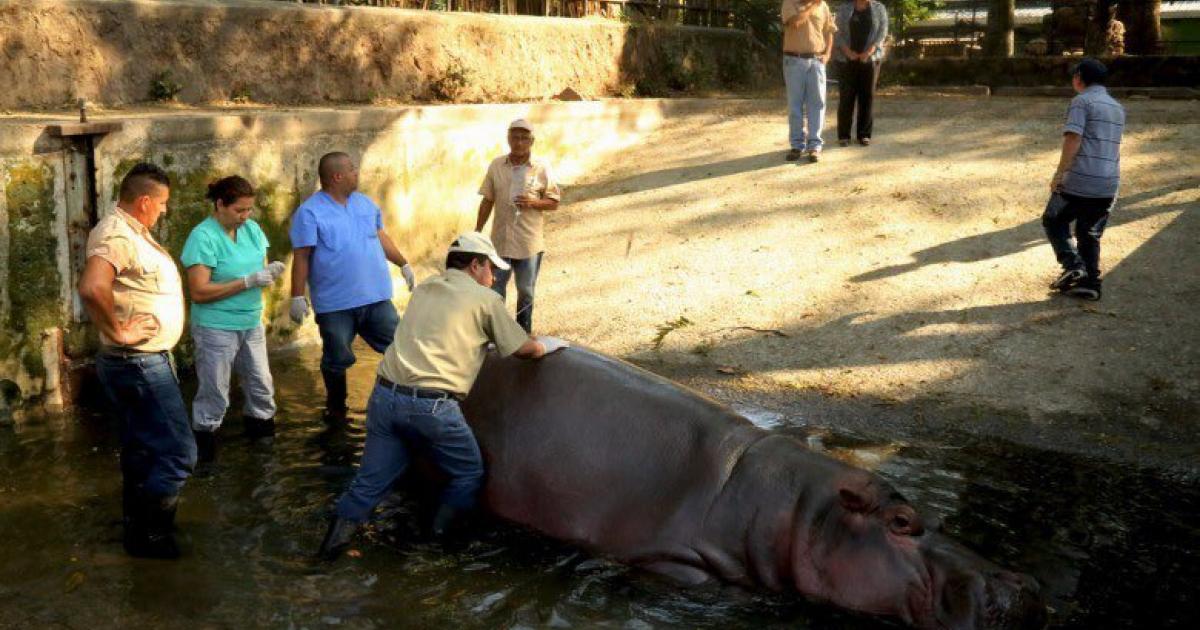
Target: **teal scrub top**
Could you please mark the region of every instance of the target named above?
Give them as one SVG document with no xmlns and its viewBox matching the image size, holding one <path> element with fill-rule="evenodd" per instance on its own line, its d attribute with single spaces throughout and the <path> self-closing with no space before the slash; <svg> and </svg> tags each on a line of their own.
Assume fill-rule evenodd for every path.
<svg viewBox="0 0 1200 630">
<path fill-rule="evenodd" d="M 195 227 L 186 240 L 181 257 L 184 268 L 201 265 L 211 268 L 211 282 L 222 283 L 241 278 L 262 269 L 269 244 L 264 233 L 254 220 L 247 220 L 236 232 L 236 242 L 227 235 L 216 219 L 210 216 Z M 261 287 L 255 287 L 217 301 L 204 304 L 192 302 L 190 312 L 193 323 L 205 327 L 225 330 L 240 331 L 252 329 L 260 325 L 263 305 Z"/>
</svg>

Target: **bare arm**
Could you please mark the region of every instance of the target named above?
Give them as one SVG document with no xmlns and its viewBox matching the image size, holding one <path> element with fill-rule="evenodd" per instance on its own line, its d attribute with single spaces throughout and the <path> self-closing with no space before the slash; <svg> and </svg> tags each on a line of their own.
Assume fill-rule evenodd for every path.
<svg viewBox="0 0 1200 630">
<path fill-rule="evenodd" d="M 129 346 L 143 342 L 157 333 L 159 327 L 154 315 L 147 313 L 136 314 L 126 322 L 120 322 L 116 316 L 112 289 L 116 276 L 116 270 L 109 262 L 97 255 L 88 258 L 77 288 L 84 305 L 92 321 L 102 333 L 117 344 Z"/>
<path fill-rule="evenodd" d="M 205 304 L 218 301 L 237 294 L 247 289 L 245 282 L 240 278 L 221 283 L 215 283 L 211 281 L 212 269 L 202 264 L 198 264 L 187 268 L 187 276 L 190 299 L 196 303 Z"/>
<path fill-rule="evenodd" d="M 545 347 L 532 336 L 527 340 L 513 353 L 513 356 L 524 359 L 539 359 L 545 355 Z"/>
<path fill-rule="evenodd" d="M 553 211 L 557 209 L 559 204 L 559 200 L 548 197 L 544 198 L 532 197 L 527 195 L 517 198 L 515 205 L 522 209 L 533 209 L 543 211 Z"/>
<path fill-rule="evenodd" d="M 409 263 L 401 252 L 383 229 L 379 229 L 378 234 L 380 242 L 384 250 L 385 256 L 390 262 L 398 267 L 403 267 Z"/>
<path fill-rule="evenodd" d="M 485 197 L 481 199 L 479 206 L 475 231 L 481 232 L 490 217 L 494 205 L 493 201 Z"/>
<path fill-rule="evenodd" d="M 293 265 L 291 281 L 291 297 L 300 297 L 304 296 L 310 267 L 310 260 L 313 248 L 311 247 L 302 247 L 293 249 Z"/>
<path fill-rule="evenodd" d="M 825 50 L 822 57 L 822 63 L 826 64 L 829 62 L 833 47 L 834 36 L 832 32 L 826 34 L 825 39 Z"/>
<path fill-rule="evenodd" d="M 1059 165 L 1052 179 L 1050 186 L 1052 192 L 1056 192 L 1060 189 L 1062 180 L 1065 174 L 1070 168 L 1074 161 L 1077 154 L 1080 149 L 1082 140 L 1081 135 L 1067 131 L 1063 136 L 1063 142 Z"/>
</svg>

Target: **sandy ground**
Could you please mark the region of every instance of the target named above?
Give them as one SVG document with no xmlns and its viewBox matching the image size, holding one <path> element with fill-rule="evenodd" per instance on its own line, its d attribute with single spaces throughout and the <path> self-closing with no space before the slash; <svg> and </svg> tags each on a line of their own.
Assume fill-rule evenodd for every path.
<svg viewBox="0 0 1200 630">
<path fill-rule="evenodd" d="M 1200 143 L 1200 104 L 1184 101 L 1130 101 L 1122 161 L 1122 198 L 1103 239 L 1104 299 L 1091 304 L 1049 294 L 1047 284 L 1058 272 L 1039 220 L 1059 150 L 1066 100 L 951 97 L 895 97 L 880 99 L 873 146 L 837 148 L 832 110 L 826 128 L 826 158 L 817 165 L 785 163 L 787 125 L 782 101 L 732 101 L 716 104 L 709 113 L 672 121 L 642 144 L 568 186 L 565 206 L 547 222 L 548 248 L 540 281 L 535 327 L 649 367 L 732 400 L 750 398 L 776 408 L 801 399 L 826 404 L 831 400 L 890 410 L 879 422 L 903 428 L 952 425 L 967 431 L 1073 450 L 1115 449 L 1136 462 L 1148 449 L 1177 461 L 1200 461 L 1197 403 L 1200 392 L 1200 260 L 1200 174 L 1195 147 Z M 683 320 L 654 347 L 659 328 Z"/>
</svg>

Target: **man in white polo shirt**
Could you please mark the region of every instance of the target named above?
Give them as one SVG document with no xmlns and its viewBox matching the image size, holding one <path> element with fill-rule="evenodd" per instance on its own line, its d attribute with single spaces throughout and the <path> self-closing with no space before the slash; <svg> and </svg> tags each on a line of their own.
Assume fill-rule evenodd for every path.
<svg viewBox="0 0 1200 630">
<path fill-rule="evenodd" d="M 366 441 L 358 474 L 337 503 L 336 513 L 318 553 L 329 561 L 336 558 L 410 463 L 410 446 L 426 446 L 435 462 L 449 477 L 431 530 L 440 536 L 456 515 L 473 507 L 482 482 L 483 463 L 478 444 L 459 407 L 481 369 L 490 342 L 500 355 L 536 359 L 568 345 L 555 337 L 530 337 L 505 310 L 503 300 L 490 289 L 496 269 L 507 270 L 509 266 L 484 235 L 470 231 L 457 237 L 448 250 L 445 272 L 422 283 L 415 290 L 378 369 L 376 383 L 368 404 Z"/>
</svg>

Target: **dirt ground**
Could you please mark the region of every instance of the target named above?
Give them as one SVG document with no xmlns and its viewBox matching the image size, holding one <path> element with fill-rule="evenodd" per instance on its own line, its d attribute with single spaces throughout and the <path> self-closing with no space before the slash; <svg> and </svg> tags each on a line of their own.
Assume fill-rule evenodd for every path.
<svg viewBox="0 0 1200 630">
<path fill-rule="evenodd" d="M 770 408 L 843 409 L 817 416 L 851 428 L 893 435 L 950 428 L 1070 451 L 1108 452 L 1125 461 L 1188 464 L 1199 462 L 1200 304 L 1200 173 L 1195 146 L 1200 145 L 1200 105 L 1186 101 L 1130 101 L 1122 155 L 1122 193 L 1103 240 L 1104 298 L 1092 304 L 1050 294 L 1046 287 L 1058 270 L 1039 221 L 1057 160 L 1066 100 L 909 96 L 879 100 L 873 146 L 837 148 L 832 110 L 826 123 L 824 160 L 816 165 L 785 163 L 787 127 L 781 100 L 729 101 L 702 115 L 672 121 L 645 142 L 568 186 L 565 207 L 547 222 L 547 252 L 539 283 L 535 328 L 628 359 L 734 402 L 747 401 Z"/>
</svg>

